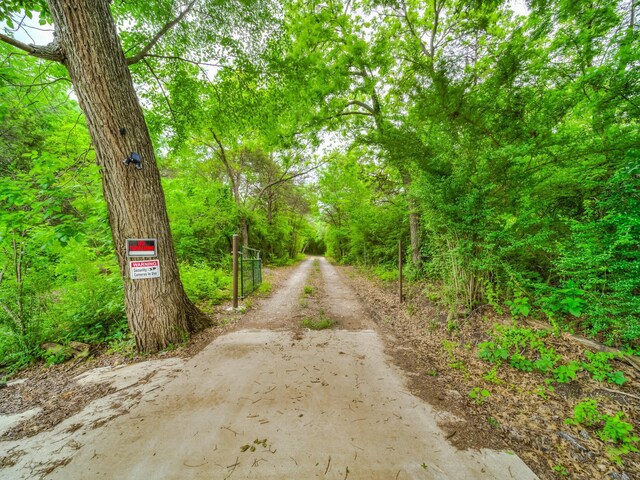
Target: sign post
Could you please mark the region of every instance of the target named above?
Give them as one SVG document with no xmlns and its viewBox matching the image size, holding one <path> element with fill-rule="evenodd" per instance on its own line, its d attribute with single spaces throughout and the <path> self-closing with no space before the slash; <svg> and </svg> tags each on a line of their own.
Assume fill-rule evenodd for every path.
<svg viewBox="0 0 640 480">
<path fill-rule="evenodd" d="M 238 308 L 238 277 L 239 273 L 238 268 L 238 235 L 234 233 L 232 244 L 233 252 L 232 250 L 233 260 L 233 293 L 232 291 L 233 299 L 233 308 L 236 309 Z"/>
<path fill-rule="evenodd" d="M 403 271 L 402 246 L 402 242 L 403 241 L 399 240 L 398 245 L 398 267 L 399 273 L 398 271 L 399 287 L 399 302 L 402 303 L 403 301 Z"/>
</svg>

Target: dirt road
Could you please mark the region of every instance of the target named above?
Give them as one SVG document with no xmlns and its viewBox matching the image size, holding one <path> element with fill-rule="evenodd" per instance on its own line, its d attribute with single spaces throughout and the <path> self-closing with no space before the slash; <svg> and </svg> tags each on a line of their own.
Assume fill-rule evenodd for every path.
<svg viewBox="0 0 640 480">
<path fill-rule="evenodd" d="M 293 273 L 286 283 L 241 323 L 241 329 L 220 337 L 187 362 L 172 359 L 158 362 L 146 370 L 138 364 L 118 370 L 108 369 L 85 374 L 81 381 L 113 381 L 126 396 L 113 394 L 59 425 L 56 430 L 18 441 L 0 443 L 0 448 L 18 453 L 14 465 L 0 470 L 2 478 L 31 478 L 39 476 L 56 479 L 122 478 L 131 479 L 402 479 L 533 479 L 537 477 L 513 454 L 491 451 L 459 451 L 450 445 L 437 425 L 439 414 L 405 389 L 406 378 L 386 357 L 381 339 L 337 271 L 323 259 L 307 259 Z M 317 331 L 301 328 L 302 320 L 318 316 L 336 321 L 332 329 Z"/>
</svg>

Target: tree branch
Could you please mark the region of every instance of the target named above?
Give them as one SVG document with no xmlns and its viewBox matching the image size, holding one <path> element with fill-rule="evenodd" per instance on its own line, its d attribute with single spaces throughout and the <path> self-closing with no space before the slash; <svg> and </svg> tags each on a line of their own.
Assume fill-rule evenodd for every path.
<svg viewBox="0 0 640 480">
<path fill-rule="evenodd" d="M 163 86 L 155 72 L 150 65 L 147 60 L 143 58 L 142 60 L 149 70 L 155 79 L 162 94 L 166 102 L 174 123 L 178 123 L 177 122 L 175 114 L 168 97 Z"/>
<path fill-rule="evenodd" d="M 356 100 L 352 100 L 344 107 L 347 108 L 351 106 L 359 106 L 370 112 L 371 115 L 375 116 L 376 112 L 374 108 L 363 102 L 358 101 Z"/>
<path fill-rule="evenodd" d="M 56 41 L 52 42 L 45 46 L 27 44 L 1 33 L 0 34 L 0 40 L 6 43 L 26 52 L 31 56 L 57 62 L 63 62 L 64 57 L 59 46 Z"/>
<path fill-rule="evenodd" d="M 127 65 L 131 65 L 136 63 L 143 59 L 148 53 L 157 43 L 163 35 L 181 21 L 193 7 L 197 0 L 192 0 L 190 4 L 175 18 L 164 25 L 160 30 L 142 50 L 135 55 L 126 59 Z"/>
<path fill-rule="evenodd" d="M 271 188 L 281 183 L 289 181 L 293 179 L 307 174 L 317 169 L 324 164 L 324 161 L 306 170 L 300 171 L 287 176 L 286 177 L 287 171 L 285 171 L 281 177 L 274 181 L 270 182 L 261 189 L 258 194 L 254 197 L 255 201 L 253 205 L 252 210 L 254 210 L 258 204 L 258 200 Z"/>
<path fill-rule="evenodd" d="M 65 77 L 59 77 L 47 82 L 36 83 L 28 84 L 16 84 L 9 81 L 6 82 L 13 87 L 20 88 L 25 88 L 45 86 L 51 85 L 56 83 L 60 81 L 65 81 L 71 83 L 71 80 Z"/>
<path fill-rule="evenodd" d="M 235 202 L 238 207 L 241 207 L 241 201 L 238 182 L 239 184 L 238 172 L 234 169 L 226 155 L 226 151 L 223 145 L 221 139 L 217 135 L 213 128 L 208 128 L 213 137 L 219 149 L 219 157 L 225 168 L 232 189 Z"/>
<path fill-rule="evenodd" d="M 353 115 L 374 116 L 373 114 L 369 112 L 355 111 L 344 111 L 339 113 L 332 116 L 326 118 L 326 119 L 330 119 L 339 117 L 344 116 Z"/>
<path fill-rule="evenodd" d="M 170 60 L 186 62 L 198 66 L 204 66 L 220 68 L 226 68 L 225 65 L 205 62 L 200 62 L 182 57 L 173 55 L 146 54 L 145 57 L 150 58 L 154 58 Z"/>
</svg>

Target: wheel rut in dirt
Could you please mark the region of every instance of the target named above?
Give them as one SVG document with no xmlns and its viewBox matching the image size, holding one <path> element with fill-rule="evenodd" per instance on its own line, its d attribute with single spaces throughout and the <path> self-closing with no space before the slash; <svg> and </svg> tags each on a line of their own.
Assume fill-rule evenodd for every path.
<svg viewBox="0 0 640 480">
<path fill-rule="evenodd" d="M 77 439 L 77 449 L 46 478 L 90 478 L 297 479 L 320 478 L 343 479 L 500 479 L 504 478 L 535 479 L 535 475 L 516 456 L 489 450 L 458 450 L 449 444 L 437 423 L 438 413 L 406 389 L 406 378 L 386 357 L 382 341 L 352 291 L 324 258 L 303 261 L 283 286 L 242 321 L 242 329 L 222 336 L 180 367 L 182 371 L 123 414 Z M 329 318 L 331 328 L 318 331 L 303 327 L 305 319 Z M 25 478 L 24 470 L 14 469 L 15 478 Z"/>
</svg>

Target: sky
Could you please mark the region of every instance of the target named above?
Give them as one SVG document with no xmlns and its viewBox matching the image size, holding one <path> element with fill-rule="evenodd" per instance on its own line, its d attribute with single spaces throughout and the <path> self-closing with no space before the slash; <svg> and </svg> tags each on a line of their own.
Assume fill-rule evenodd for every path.
<svg viewBox="0 0 640 480">
<path fill-rule="evenodd" d="M 49 43 L 53 40 L 53 25 L 48 24 L 44 25 L 39 25 L 39 16 L 38 12 L 33 12 L 33 18 L 31 19 L 25 17 L 22 23 L 22 27 L 17 30 L 17 31 L 9 29 L 4 21 L 0 22 L 0 29 L 9 34 L 13 34 L 14 38 L 28 44 L 45 45 Z"/>
<path fill-rule="evenodd" d="M 45 45 L 49 43 L 53 40 L 53 25 L 47 24 L 43 25 L 39 25 L 39 16 L 38 12 L 33 12 L 33 18 L 31 19 L 25 17 L 22 22 L 22 28 L 18 29 L 14 34 L 15 38 L 23 42 L 28 44 Z M 519 15 L 527 15 L 529 11 L 524 0 L 507 0 L 507 2 L 515 13 Z M 0 22 L 0 29 L 6 32 L 7 27 L 5 22 Z"/>
</svg>

